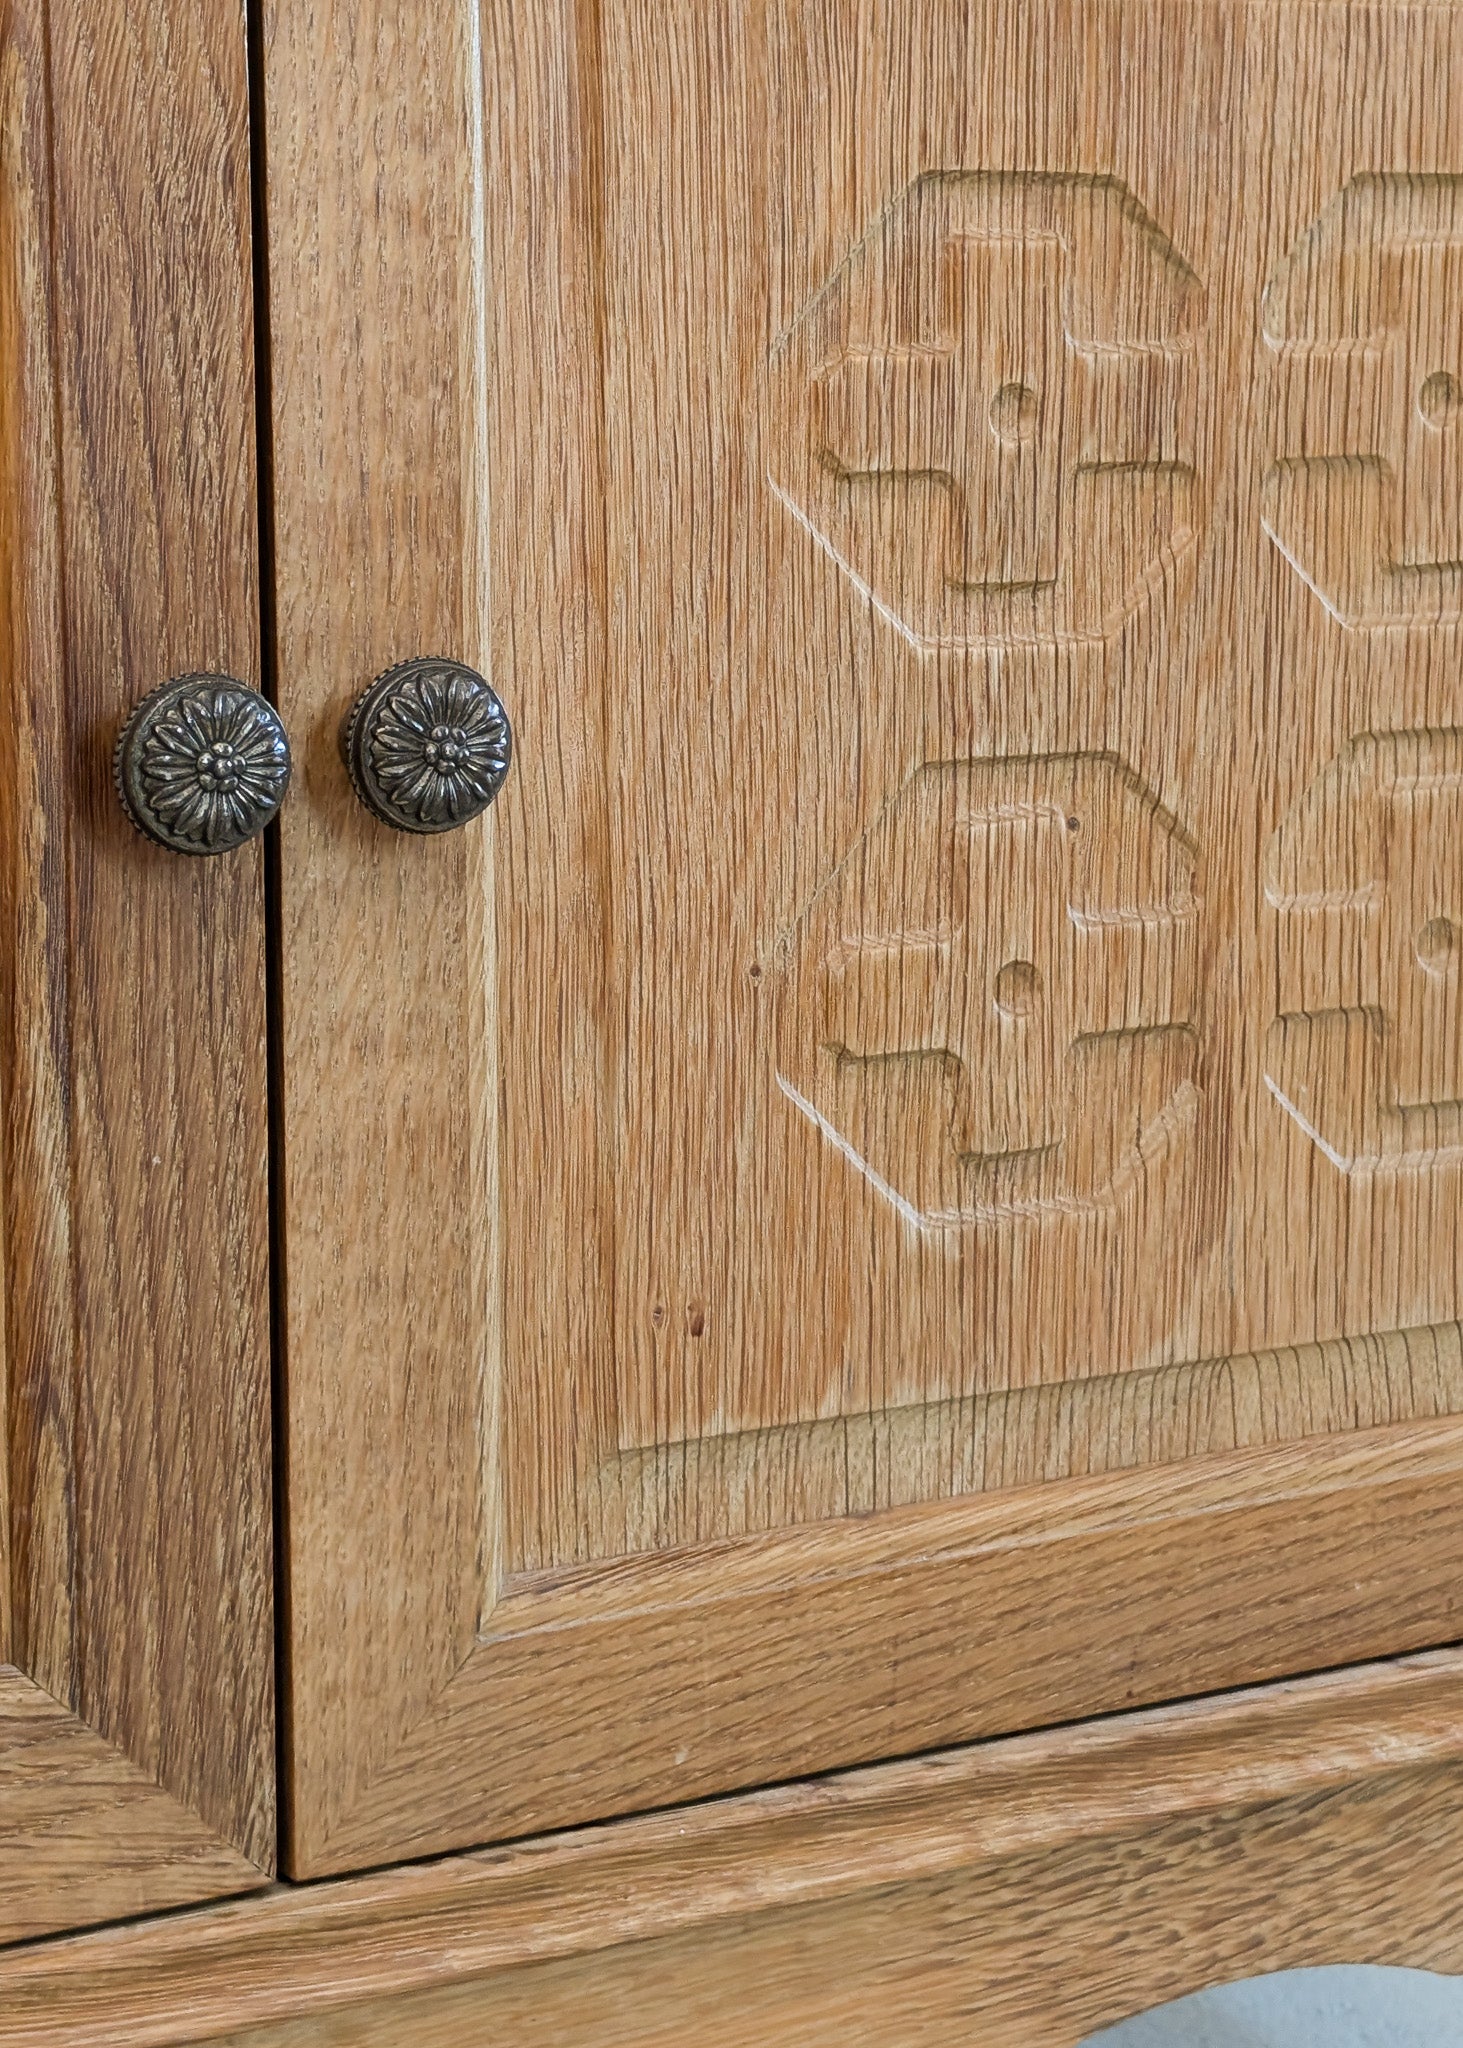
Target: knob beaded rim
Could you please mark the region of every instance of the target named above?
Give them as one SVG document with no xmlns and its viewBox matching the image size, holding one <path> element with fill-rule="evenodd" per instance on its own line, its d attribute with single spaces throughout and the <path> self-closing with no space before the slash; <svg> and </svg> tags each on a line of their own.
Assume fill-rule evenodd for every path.
<svg viewBox="0 0 1463 2048">
<path fill-rule="evenodd" d="M 356 795 L 373 816 L 396 830 L 429 835 L 455 829 L 482 814 L 496 798 L 506 778 L 512 759 L 512 730 L 505 707 L 489 682 L 468 666 L 446 657 L 411 657 L 380 674 L 356 700 L 341 730 L 341 749 Z"/>
<path fill-rule="evenodd" d="M 277 815 L 289 785 L 292 764 L 287 734 L 276 710 L 259 692 L 226 674 L 192 673 L 175 678 L 153 690 L 133 708 L 118 737 L 113 755 L 114 782 L 125 814 L 140 834 L 168 850 L 191 856 L 211 856 L 231 851 L 261 833 Z"/>
</svg>

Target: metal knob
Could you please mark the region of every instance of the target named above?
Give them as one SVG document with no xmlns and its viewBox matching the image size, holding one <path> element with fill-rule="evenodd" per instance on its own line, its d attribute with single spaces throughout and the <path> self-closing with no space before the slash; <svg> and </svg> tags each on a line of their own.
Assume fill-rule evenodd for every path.
<svg viewBox="0 0 1463 2048">
<path fill-rule="evenodd" d="M 135 707 L 119 735 L 114 756 L 115 781 L 122 804 L 134 827 L 158 844 L 185 855 L 212 855 L 229 851 L 261 832 L 277 814 L 289 783 L 291 763 L 289 743 L 277 711 L 261 694 L 227 675 L 188 674 L 158 687 Z"/>
<path fill-rule="evenodd" d="M 512 751 L 511 727 L 504 706 L 491 685 L 471 668 L 446 658 L 416 657 L 384 671 L 356 700 L 341 731 L 342 751 L 358 798 L 377 819 L 403 832 L 436 833 L 456 828 L 482 813 L 494 801 L 508 773 Z"/>
</svg>

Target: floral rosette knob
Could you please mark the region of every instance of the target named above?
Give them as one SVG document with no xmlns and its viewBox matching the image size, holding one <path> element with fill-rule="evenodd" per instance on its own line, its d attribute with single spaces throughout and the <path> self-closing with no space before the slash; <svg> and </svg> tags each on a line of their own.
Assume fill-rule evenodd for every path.
<svg viewBox="0 0 1463 2048">
<path fill-rule="evenodd" d="M 381 674 L 355 702 L 342 733 L 342 749 L 357 795 L 374 816 L 398 830 L 433 834 L 452 829 L 480 815 L 496 798 L 509 770 L 513 738 L 505 707 L 487 680 L 460 662 L 430 657 L 406 661 Z"/>
<path fill-rule="evenodd" d="M 151 693 L 134 710 L 119 735 L 114 758 L 115 780 L 124 809 L 136 829 L 167 849 L 191 855 L 216 855 L 235 849 L 264 830 L 278 812 L 290 782 L 291 760 L 288 741 L 277 711 L 263 696 L 231 676 L 195 674 L 176 678 Z"/>
</svg>

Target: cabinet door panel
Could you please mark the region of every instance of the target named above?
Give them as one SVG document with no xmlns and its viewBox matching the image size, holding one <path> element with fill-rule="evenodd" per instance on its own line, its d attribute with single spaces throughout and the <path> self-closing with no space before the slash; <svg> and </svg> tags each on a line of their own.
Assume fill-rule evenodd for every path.
<svg viewBox="0 0 1463 2048">
<path fill-rule="evenodd" d="M 1455 1632 L 1463 1243 L 1459 479 L 1463 214 L 1444 115 L 1463 75 L 1463 27 L 1447 12 L 1397 8 L 862 0 L 454 7 L 276 14 L 267 62 L 281 691 L 313 751 L 283 842 L 293 1866 L 306 1874 L 1441 1639 Z M 334 730 L 375 670 L 422 652 L 452 652 L 491 673 L 515 721 L 514 773 L 487 824 L 432 841 L 390 836 L 352 802 Z"/>
<path fill-rule="evenodd" d="M 246 50 L 236 9 L 167 0 L 9 0 L 0 10 L 0 267 L 3 702 L 0 714 L 0 1092 L 3 1103 L 4 1324 L 0 1358 L 0 1941 L 260 1885 L 273 1860 L 274 1777 L 263 893 L 259 845 L 212 861 L 169 856 L 130 829 L 112 788 L 112 743 L 131 704 L 174 672 L 213 669 L 258 676 L 258 599 Z"/>
</svg>

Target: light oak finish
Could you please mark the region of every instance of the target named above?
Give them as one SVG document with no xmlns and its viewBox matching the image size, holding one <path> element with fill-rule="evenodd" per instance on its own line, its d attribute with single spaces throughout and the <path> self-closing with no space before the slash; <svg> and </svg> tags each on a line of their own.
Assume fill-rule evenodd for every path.
<svg viewBox="0 0 1463 2048">
<path fill-rule="evenodd" d="M 365 2048 L 380 2041 L 438 2048 L 483 2043 L 589 2048 L 670 2042 L 910 2048 L 978 2039 L 1000 2048 L 1065 2048 L 1094 2026 L 1247 1970 L 1347 1959 L 1463 1970 L 1463 1656 L 1453 1651 L 986 1745 L 521 1845 L 317 1886 L 0 1957 L 0 2048 L 166 2048 L 226 2038 L 238 2048 Z"/>
<path fill-rule="evenodd" d="M 281 693 L 305 768 L 282 838 L 292 1828 L 287 1867 L 304 1876 L 1446 1639 L 1457 1632 L 1463 1239 L 1459 497 L 1462 13 L 1446 8 L 1179 0 L 597 0 L 265 7 Z M 489 673 L 515 720 L 516 767 L 487 825 L 430 844 L 391 837 L 354 805 L 335 750 L 338 719 L 374 671 L 415 652 L 455 654 Z"/>
<path fill-rule="evenodd" d="M 195 668 L 258 675 L 258 580 L 246 56 L 240 11 L 205 0 L 5 0 L 0 9 L 0 670 L 0 1097 L 3 1107 L 4 1412 L 0 1456 L 0 1941 L 257 1886 L 272 1864 L 274 1829 L 263 917 L 260 848 L 217 861 L 183 861 L 148 845 L 125 823 L 111 783 L 111 744 L 131 704 L 172 673 Z"/>
<path fill-rule="evenodd" d="M 0 1912 L 7 1941 L 258 1888 L 265 1874 L 136 1763 L 20 1672 L 0 1668 Z"/>
</svg>

